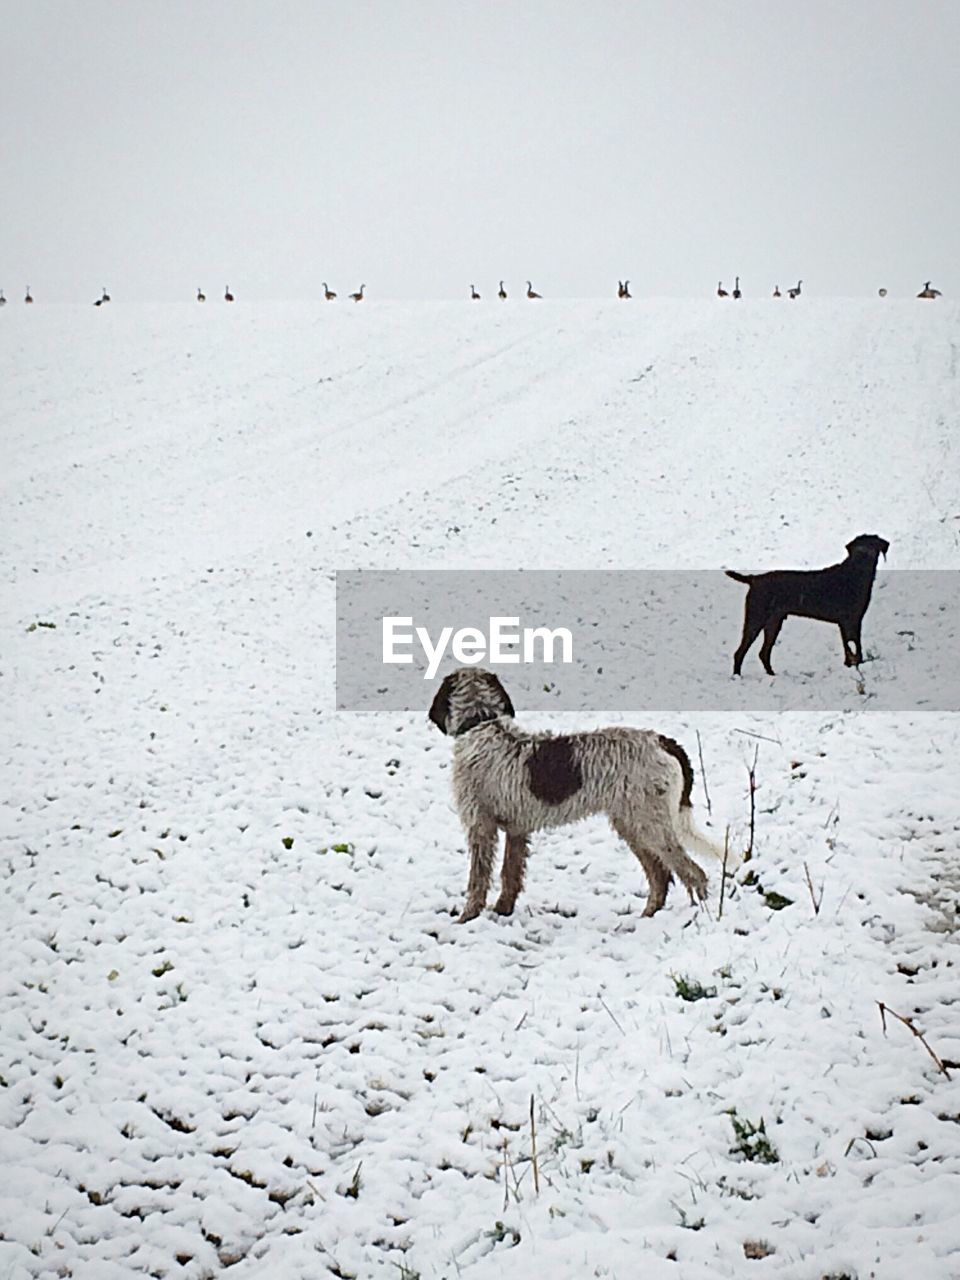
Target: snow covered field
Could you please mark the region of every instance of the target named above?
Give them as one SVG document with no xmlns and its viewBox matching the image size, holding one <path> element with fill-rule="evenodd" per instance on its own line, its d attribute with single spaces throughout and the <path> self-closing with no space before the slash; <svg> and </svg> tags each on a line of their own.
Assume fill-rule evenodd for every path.
<svg viewBox="0 0 960 1280">
<path fill-rule="evenodd" d="M 697 820 L 744 848 L 749 820 L 748 769 L 756 757 L 755 885 L 730 884 L 720 916 L 717 867 L 707 908 L 695 911 L 676 889 L 657 918 L 644 920 L 642 871 L 601 821 L 538 838 L 516 915 L 456 926 L 467 864 L 449 792 L 450 744 L 420 714 L 334 714 L 333 572 L 337 568 L 738 568 L 827 565 L 859 531 L 890 539 L 890 568 L 960 569 L 960 314 L 952 303 L 789 301 L 287 306 L 7 307 L 0 315 L 0 598 L 2 963 L 0 967 L 0 1279 L 422 1277 L 687 1280 L 750 1276 L 955 1280 L 960 1273 L 959 717 L 936 713 L 658 714 L 655 726 L 704 754 L 711 815 L 697 767 Z M 836 674 L 839 644 L 831 628 L 793 621 L 778 641 L 779 669 Z M 589 727 L 590 718 L 523 717 L 534 728 Z M 915 1020 L 935 1058 L 876 1002 Z M 592 723 L 646 721 L 611 707 Z M 864 646 L 885 662 L 867 615 Z M 762 679 L 754 652 L 744 680 Z"/>
</svg>

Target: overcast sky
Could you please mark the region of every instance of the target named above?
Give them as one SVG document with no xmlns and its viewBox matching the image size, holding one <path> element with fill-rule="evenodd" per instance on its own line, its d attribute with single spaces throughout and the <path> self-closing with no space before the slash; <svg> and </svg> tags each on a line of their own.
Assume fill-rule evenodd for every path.
<svg viewBox="0 0 960 1280">
<path fill-rule="evenodd" d="M 464 297 L 470 283 L 492 295 L 501 276 L 513 292 L 529 277 L 544 296 L 606 296 L 627 276 L 636 295 L 703 295 L 740 273 L 747 297 L 803 280 L 808 295 L 914 293 L 929 277 L 950 296 L 959 293 L 960 173 L 955 149 L 960 115 L 960 2 L 931 0 L 247 0 L 0 0 L 4 56 L 0 92 L 0 286 L 17 299 L 28 282 L 39 300 L 91 300 L 105 284 L 116 300 L 190 298 L 199 284 L 214 298 L 229 282 L 240 299 L 315 297 L 323 279 L 343 295 L 365 282 L 371 298 Z"/>
</svg>

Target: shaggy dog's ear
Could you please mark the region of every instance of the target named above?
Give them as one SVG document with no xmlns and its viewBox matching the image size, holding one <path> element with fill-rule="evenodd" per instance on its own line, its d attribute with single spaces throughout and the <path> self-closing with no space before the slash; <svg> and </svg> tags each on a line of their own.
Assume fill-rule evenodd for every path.
<svg viewBox="0 0 960 1280">
<path fill-rule="evenodd" d="M 488 672 L 487 677 L 491 687 L 495 691 L 499 701 L 501 709 L 499 714 L 515 718 L 515 711 L 512 703 L 504 688 L 496 675 Z"/>
<path fill-rule="evenodd" d="M 427 717 L 445 734 L 447 733 L 447 723 L 449 711 L 450 695 L 455 678 L 452 673 L 443 680 L 433 700 Z"/>
</svg>

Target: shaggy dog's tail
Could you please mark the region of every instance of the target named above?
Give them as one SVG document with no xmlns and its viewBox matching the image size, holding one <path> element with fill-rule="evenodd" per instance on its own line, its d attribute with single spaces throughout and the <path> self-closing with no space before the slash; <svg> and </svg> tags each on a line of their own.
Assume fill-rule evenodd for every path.
<svg viewBox="0 0 960 1280">
<path fill-rule="evenodd" d="M 694 776 L 692 765 L 684 748 L 674 740 L 661 735 L 659 742 L 662 750 L 677 762 L 681 775 L 681 785 L 676 812 L 673 816 L 675 834 L 679 842 L 685 849 L 714 857 L 721 861 L 724 859 L 724 847 L 713 841 L 695 827 L 692 816 L 692 791 Z M 728 864 L 738 860 L 729 848 L 726 855 Z"/>
<path fill-rule="evenodd" d="M 724 858 L 724 848 L 710 839 L 696 828 L 693 823 L 691 806 L 681 805 L 675 821 L 675 832 L 680 843 L 685 849 L 713 857 L 722 862 Z M 729 848 L 726 855 L 728 865 L 732 865 L 740 860 L 739 855 Z"/>
<path fill-rule="evenodd" d="M 745 574 L 727 569 L 724 571 L 727 576 L 737 581 L 748 585 L 752 584 L 756 575 Z"/>
</svg>

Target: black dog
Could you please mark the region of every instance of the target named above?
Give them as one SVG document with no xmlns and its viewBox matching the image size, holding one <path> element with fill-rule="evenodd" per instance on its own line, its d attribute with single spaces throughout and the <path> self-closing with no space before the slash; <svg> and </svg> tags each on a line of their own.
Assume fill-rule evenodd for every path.
<svg viewBox="0 0 960 1280">
<path fill-rule="evenodd" d="M 728 576 L 749 586 L 745 607 L 745 617 L 742 638 L 734 657 L 734 674 L 739 676 L 744 657 L 760 632 L 765 632 L 759 657 L 768 674 L 775 675 L 770 663 L 770 656 L 784 620 L 791 615 L 838 623 L 843 641 L 845 666 L 859 666 L 862 660 L 861 624 L 870 600 L 879 555 L 886 557 L 890 545 L 884 538 L 872 535 L 859 535 L 847 544 L 847 558 L 841 563 L 813 571 L 780 570 L 756 574 L 744 574 L 726 570 Z"/>
</svg>

